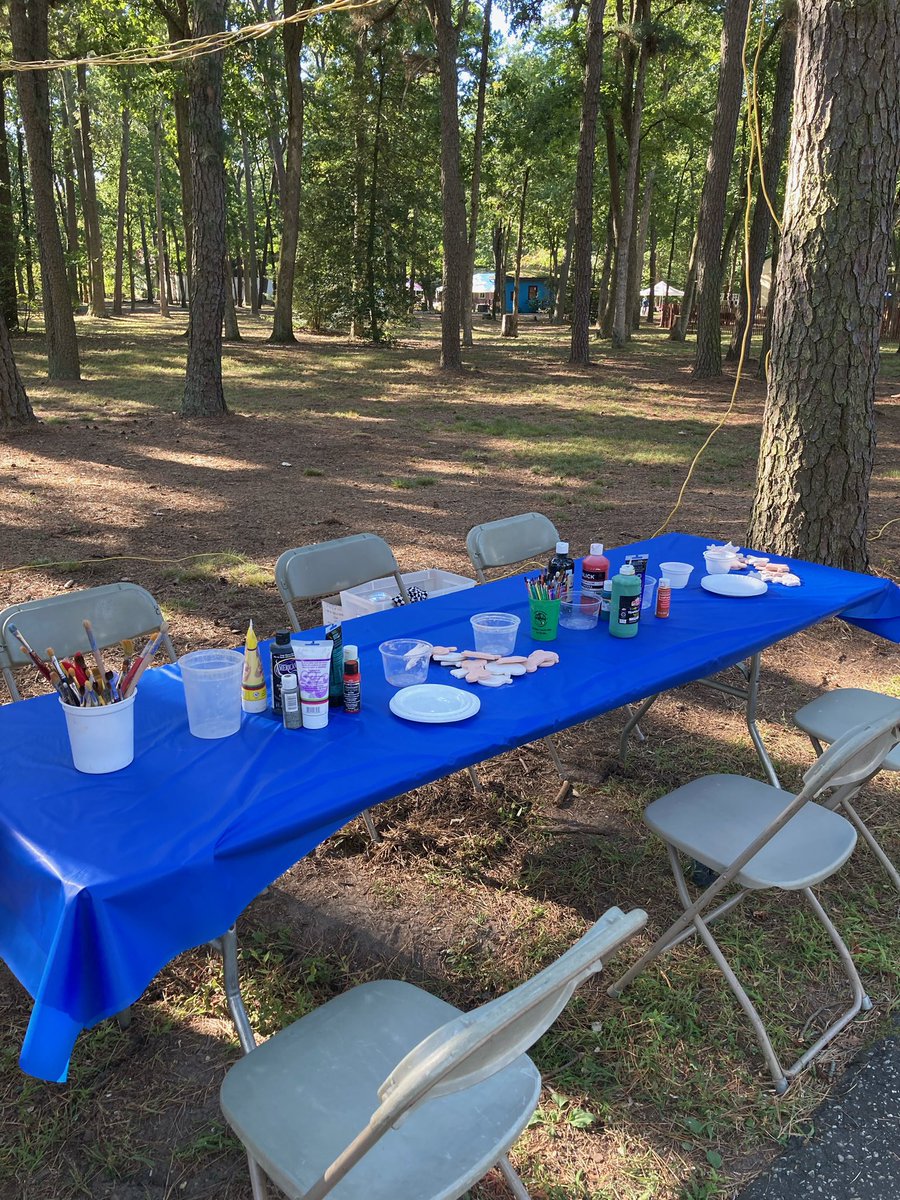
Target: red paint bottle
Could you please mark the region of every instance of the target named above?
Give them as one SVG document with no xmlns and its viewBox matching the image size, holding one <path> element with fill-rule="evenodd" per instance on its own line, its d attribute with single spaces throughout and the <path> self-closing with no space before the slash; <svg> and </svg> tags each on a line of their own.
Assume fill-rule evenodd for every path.
<svg viewBox="0 0 900 1200">
<path fill-rule="evenodd" d="M 605 582 L 609 576 L 609 562 L 603 552 L 604 548 L 602 543 L 596 543 L 590 545 L 590 554 L 583 559 L 582 566 L 582 587 L 587 590 L 601 593 Z"/>
</svg>

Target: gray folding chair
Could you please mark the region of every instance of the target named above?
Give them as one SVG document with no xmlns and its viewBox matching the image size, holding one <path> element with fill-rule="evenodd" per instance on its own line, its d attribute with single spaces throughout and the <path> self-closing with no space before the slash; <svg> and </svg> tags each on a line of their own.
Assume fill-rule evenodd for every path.
<svg viewBox="0 0 900 1200">
<path fill-rule="evenodd" d="M 404 600 L 409 603 L 409 596 L 394 554 L 388 543 L 376 535 L 365 533 L 287 550 L 281 554 L 275 563 L 275 581 L 294 631 L 300 631 L 301 625 L 295 606 L 298 601 L 314 600 L 386 576 L 393 576 Z M 378 844 L 382 841 L 369 809 L 365 809 L 361 814 L 372 843 Z"/>
<path fill-rule="evenodd" d="M 556 544 L 560 539 L 558 531 L 552 521 L 543 514 L 531 512 L 484 523 L 471 528 L 466 537 L 466 547 L 479 583 L 487 582 L 486 570 L 519 564 L 534 559 L 543 559 L 554 551 Z"/>
<path fill-rule="evenodd" d="M 648 825 L 665 843 L 684 913 L 608 992 L 615 997 L 658 955 L 696 933 L 707 947 L 751 1024 L 779 1094 L 860 1011 L 871 1006 L 846 945 L 811 888 L 831 876 L 847 861 L 856 844 L 856 829 L 837 811 L 877 772 L 900 741 L 900 713 L 895 712 L 843 734 L 805 773 L 803 790 L 794 797 L 761 781 L 730 775 L 707 776 L 687 784 L 652 803 L 644 813 Z M 757 1011 L 707 926 L 733 908 L 752 891 L 762 889 L 801 892 L 833 943 L 852 991 L 852 1003 L 790 1067 L 782 1067 Z M 721 874 L 699 897 L 692 902 L 679 859 L 679 852 L 702 862 Z M 712 899 L 734 881 L 740 890 L 703 916 Z"/>
<path fill-rule="evenodd" d="M 386 576 L 393 576 L 404 601 L 409 602 L 409 596 L 393 552 L 388 544 L 376 535 L 364 533 L 288 550 L 281 554 L 275 564 L 276 585 L 287 610 L 294 632 L 302 629 L 295 607 L 295 602 L 313 600 Z"/>
<path fill-rule="evenodd" d="M 239 1060 L 226 1075 L 220 1097 L 223 1114 L 248 1151 L 253 1200 L 265 1200 L 267 1176 L 292 1200 L 435 1200 L 457 1200 L 496 1164 L 518 1200 L 528 1200 L 528 1193 L 505 1157 L 536 1109 L 541 1087 L 541 1076 L 525 1052 L 555 1020 L 578 985 L 602 968 L 603 960 L 645 925 L 646 913 L 612 908 L 567 952 L 525 984 L 467 1014 L 422 989 L 398 980 L 366 983 L 327 1002 Z"/>
<path fill-rule="evenodd" d="M 870 722 L 893 713 L 900 716 L 900 699 L 876 692 L 855 688 L 829 691 L 794 713 L 794 723 L 808 735 L 817 755 L 823 754 L 823 744 L 831 744 L 847 731 L 863 722 Z M 853 823 L 882 866 L 896 889 L 900 892 L 900 874 L 852 803 L 845 800 L 840 807 Z M 891 753 L 884 760 L 883 769 L 900 772 L 900 750 Z"/>
<path fill-rule="evenodd" d="M 125 640 L 138 638 L 156 631 L 164 624 L 164 617 L 158 604 L 151 594 L 140 586 L 129 583 L 115 583 L 14 605 L 0 612 L 0 669 L 13 701 L 22 699 L 15 678 L 15 672 L 32 664 L 22 647 L 9 631 L 10 623 L 17 627 L 38 655 L 43 657 L 46 648 L 52 646 L 60 658 L 79 653 L 89 653 L 90 648 L 82 622 L 89 618 L 99 647 L 106 648 Z M 173 663 L 176 659 L 176 653 L 167 631 L 160 646 Z"/>
</svg>

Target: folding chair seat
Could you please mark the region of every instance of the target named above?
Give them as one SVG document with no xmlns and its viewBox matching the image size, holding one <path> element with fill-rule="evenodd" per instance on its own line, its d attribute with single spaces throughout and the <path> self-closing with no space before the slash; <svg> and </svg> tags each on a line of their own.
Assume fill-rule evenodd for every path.
<svg viewBox="0 0 900 1200">
<path fill-rule="evenodd" d="M 602 961 L 644 925 L 647 915 L 638 910 L 626 915 L 613 907 L 566 953 L 527 983 L 467 1014 L 412 984 L 392 980 L 364 984 L 327 1002 L 239 1060 L 226 1075 L 220 1097 L 224 1116 L 247 1149 L 254 1200 L 264 1200 L 267 1176 L 292 1200 L 317 1200 L 329 1194 L 337 1200 L 456 1200 L 496 1164 L 517 1198 L 529 1197 L 505 1156 L 537 1108 L 542 1078 L 525 1051 L 555 1020 L 577 985 L 602 968 Z"/>
<path fill-rule="evenodd" d="M 900 741 L 900 710 L 839 737 L 805 774 L 803 790 L 795 796 L 760 781 L 727 775 L 707 776 L 686 784 L 649 805 L 644 815 L 648 825 L 664 841 L 684 913 L 608 992 L 616 997 L 657 956 L 696 933 L 709 951 L 750 1022 L 779 1094 L 861 1010 L 871 1008 L 849 951 L 811 888 L 834 874 L 849 858 L 856 843 L 856 829 L 839 811 L 878 770 Z M 801 893 L 828 935 L 840 959 L 852 993 L 852 1003 L 790 1067 L 781 1066 L 759 1014 L 708 928 L 711 923 L 736 907 L 750 892 L 761 889 Z M 714 882 L 692 902 L 679 857 L 679 852 L 721 872 Z M 740 889 L 712 910 L 711 900 L 732 883 Z"/>
<path fill-rule="evenodd" d="M 900 699 L 880 693 L 858 688 L 835 689 L 824 694 L 794 713 L 794 723 L 808 735 L 817 755 L 822 755 L 824 745 L 832 744 L 844 733 L 860 724 L 875 721 L 892 713 L 900 713 Z M 842 807 L 883 867 L 896 889 L 900 892 L 900 874 L 853 805 L 845 801 Z M 895 750 L 884 759 L 883 769 L 900 772 L 900 750 Z"/>
<path fill-rule="evenodd" d="M 150 593 L 136 584 L 122 582 L 63 594 L 14 605 L 0 612 L 0 670 L 14 702 L 21 699 L 15 677 L 16 671 L 31 666 L 30 660 L 8 627 L 15 625 L 40 657 L 48 646 L 52 646 L 59 658 L 68 658 L 77 653 L 90 653 L 90 648 L 82 621 L 90 620 L 99 646 L 104 649 L 127 639 L 137 639 L 155 632 L 165 623 L 159 604 Z M 176 653 L 168 632 L 164 632 L 161 648 L 173 663 L 176 659 Z"/>
</svg>

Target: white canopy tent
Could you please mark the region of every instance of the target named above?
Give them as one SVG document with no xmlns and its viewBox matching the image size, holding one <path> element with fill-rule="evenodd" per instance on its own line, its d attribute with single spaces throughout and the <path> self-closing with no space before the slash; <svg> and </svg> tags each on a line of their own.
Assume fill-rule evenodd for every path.
<svg viewBox="0 0 900 1200">
<path fill-rule="evenodd" d="M 654 285 L 653 292 L 655 298 L 664 298 L 667 293 L 670 298 L 680 298 L 684 296 L 684 292 L 670 284 L 667 285 L 665 281 L 659 281 Z M 649 296 L 650 288 L 645 288 L 640 290 L 640 294 L 643 298 Z"/>
</svg>

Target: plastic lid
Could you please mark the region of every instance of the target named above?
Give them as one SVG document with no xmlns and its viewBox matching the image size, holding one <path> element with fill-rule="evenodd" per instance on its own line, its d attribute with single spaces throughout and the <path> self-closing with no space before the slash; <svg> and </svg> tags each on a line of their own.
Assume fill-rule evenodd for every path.
<svg viewBox="0 0 900 1200">
<path fill-rule="evenodd" d="M 276 632 L 276 644 L 290 646 L 291 634 L 290 630 L 280 630 Z"/>
<path fill-rule="evenodd" d="M 599 556 L 603 555 L 604 548 L 603 543 L 592 543 L 590 546 L 590 554 L 593 555 Z"/>
<path fill-rule="evenodd" d="M 569 549 L 569 543 L 561 541 L 556 543 L 556 549 L 555 553 L 558 555 L 568 555 Z"/>
<path fill-rule="evenodd" d="M 603 589 L 604 592 L 609 591 L 611 592 L 612 588 L 612 580 L 610 579 L 604 580 Z"/>
<path fill-rule="evenodd" d="M 358 647 L 355 645 L 350 644 L 343 647 L 343 655 L 345 660 L 349 659 L 357 662 L 359 656 Z"/>
<path fill-rule="evenodd" d="M 632 564 L 626 563 L 620 569 L 619 573 L 626 576 L 635 574 L 635 570 Z"/>
<path fill-rule="evenodd" d="M 658 584 L 658 588 L 671 587 L 670 580 L 666 577 L 660 577 Z"/>
<path fill-rule="evenodd" d="M 296 691 L 298 687 L 298 680 L 295 672 L 291 671 L 281 675 L 281 684 L 282 692 L 287 691 Z"/>
</svg>

